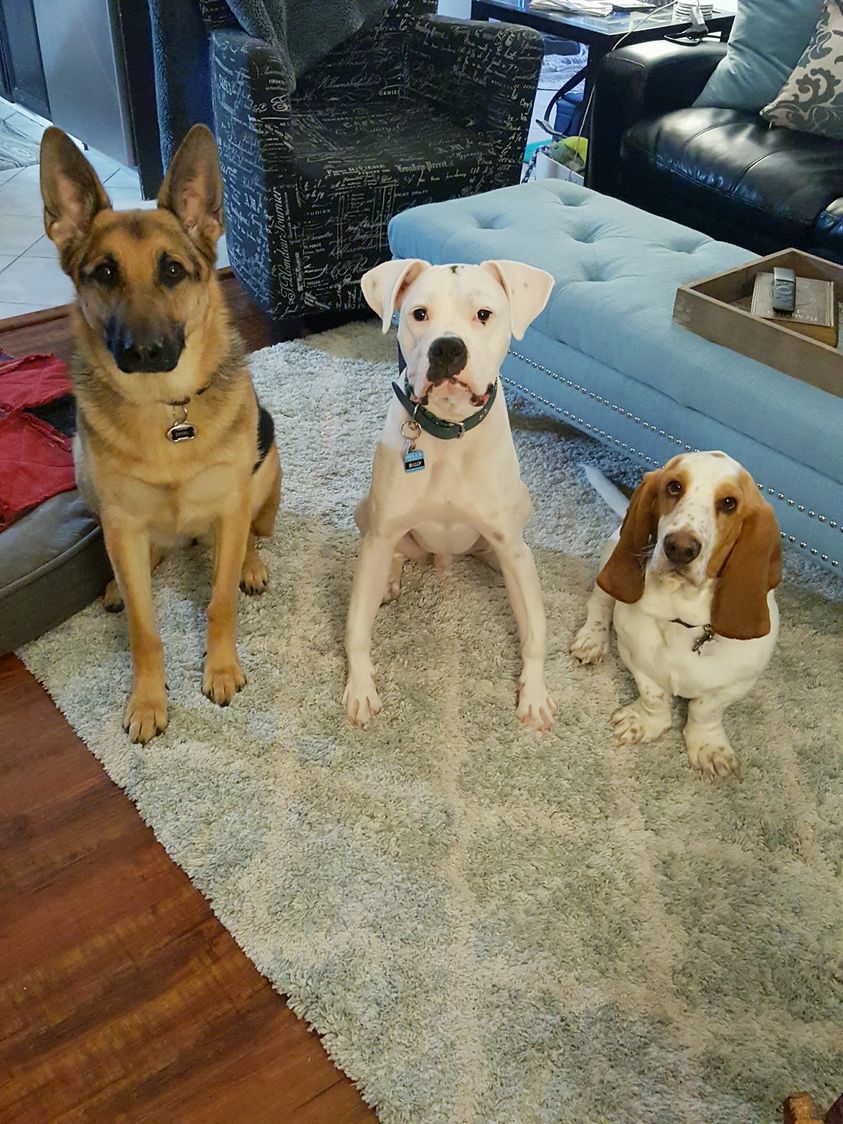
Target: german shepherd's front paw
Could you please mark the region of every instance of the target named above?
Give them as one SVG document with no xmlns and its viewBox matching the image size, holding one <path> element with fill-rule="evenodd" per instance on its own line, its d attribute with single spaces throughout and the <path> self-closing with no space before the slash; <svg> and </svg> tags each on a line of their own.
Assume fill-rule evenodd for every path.
<svg viewBox="0 0 843 1124">
<path fill-rule="evenodd" d="M 108 584 L 103 595 L 103 607 L 107 612 L 118 613 L 124 610 L 124 602 L 122 594 L 116 580 L 112 579 Z"/>
<path fill-rule="evenodd" d="M 237 693 L 246 685 L 247 679 L 238 662 L 217 667 L 210 665 L 206 665 L 203 680 L 203 694 L 214 703 L 221 706 L 228 706 Z"/>
<path fill-rule="evenodd" d="M 144 744 L 164 731 L 168 724 L 168 710 L 166 692 L 159 693 L 153 690 L 136 689 L 132 692 L 124 714 L 123 725 L 132 742 Z"/>
<path fill-rule="evenodd" d="M 268 572 L 267 567 L 256 552 L 252 551 L 248 554 L 242 566 L 240 580 L 240 589 L 248 595 L 259 595 L 265 592 L 268 584 Z"/>
</svg>

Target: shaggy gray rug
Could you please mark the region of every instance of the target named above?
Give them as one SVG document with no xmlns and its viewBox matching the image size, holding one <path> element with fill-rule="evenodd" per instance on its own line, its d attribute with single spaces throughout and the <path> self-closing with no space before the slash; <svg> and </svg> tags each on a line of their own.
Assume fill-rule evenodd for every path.
<svg viewBox="0 0 843 1124">
<path fill-rule="evenodd" d="M 514 715 L 517 650 L 513 621 L 498 574 L 465 560 L 444 580 L 430 567 L 409 567 L 401 599 L 380 611 L 375 634 L 385 711 L 365 733 L 348 728 L 341 712 L 344 616 L 357 546 L 351 511 L 367 485 L 370 460 L 391 392 L 394 346 L 372 325 L 359 325 L 261 352 L 251 362 L 260 396 L 275 416 L 285 474 L 284 514 L 268 549 L 272 586 L 264 598 L 241 600 L 240 652 L 250 683 L 229 709 L 215 708 L 200 692 L 209 566 L 200 549 L 173 556 L 155 574 L 156 600 L 165 640 L 171 706 L 169 731 L 144 748 L 130 746 L 119 725 L 130 678 L 125 622 L 93 605 L 21 655 L 260 970 L 312 1026 L 386 1123 L 773 1124 L 784 1094 L 805 1087 L 826 1103 L 843 1087 L 843 766 L 840 748 L 840 586 L 796 557 L 781 592 L 782 638 L 771 668 L 749 699 L 729 712 L 728 725 L 742 765 L 743 781 L 700 782 L 689 767 L 677 728 L 653 746 L 619 752 L 610 745 L 608 715 L 631 696 L 631 681 L 615 657 L 601 670 L 575 667 L 567 648 L 582 615 L 601 541 L 615 519 L 584 481 L 580 462 L 595 464 L 621 483 L 633 484 L 640 469 L 527 407 L 514 409 L 516 443 L 537 511 L 530 532 L 544 586 L 551 641 L 547 680 L 560 710 L 554 734 L 542 737 L 519 727 Z"/>
</svg>

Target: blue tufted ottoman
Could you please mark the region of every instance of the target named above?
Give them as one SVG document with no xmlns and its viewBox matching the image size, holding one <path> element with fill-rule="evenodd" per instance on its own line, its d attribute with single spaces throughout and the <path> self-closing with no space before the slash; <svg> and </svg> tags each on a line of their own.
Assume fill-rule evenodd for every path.
<svg viewBox="0 0 843 1124">
<path fill-rule="evenodd" d="M 514 341 L 503 369 L 505 382 L 599 439 L 618 447 L 650 469 L 683 450 L 721 448 L 743 462 L 775 507 L 784 538 L 828 565 L 843 571 L 843 400 L 696 336 L 671 322 L 677 285 L 736 266 L 755 257 L 747 250 L 713 240 L 690 229 L 565 181 L 543 181 L 407 210 L 393 219 L 388 234 L 393 255 L 444 263 L 498 258 L 522 260 L 551 272 L 558 280 L 547 306 L 522 341 Z"/>
</svg>

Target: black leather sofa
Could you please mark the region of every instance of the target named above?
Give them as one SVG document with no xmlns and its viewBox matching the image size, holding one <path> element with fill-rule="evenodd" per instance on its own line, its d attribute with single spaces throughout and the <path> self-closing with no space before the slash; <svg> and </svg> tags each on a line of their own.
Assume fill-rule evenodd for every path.
<svg viewBox="0 0 843 1124">
<path fill-rule="evenodd" d="M 726 49 L 724 45 L 705 42 L 693 48 L 661 41 L 625 47 L 604 57 L 595 86 L 586 186 L 684 224 L 719 239 L 739 244 L 764 255 L 790 245 L 843 263 L 843 142 L 770 126 L 755 112 L 718 108 L 694 108 L 693 103 Z"/>
</svg>

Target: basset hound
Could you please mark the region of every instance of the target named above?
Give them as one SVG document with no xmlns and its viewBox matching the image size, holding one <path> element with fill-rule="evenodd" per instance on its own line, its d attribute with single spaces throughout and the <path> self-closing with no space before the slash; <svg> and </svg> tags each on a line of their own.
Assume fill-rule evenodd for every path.
<svg viewBox="0 0 843 1124">
<path fill-rule="evenodd" d="M 570 647 L 580 663 L 600 664 L 609 648 L 609 625 L 614 620 L 620 656 L 635 680 L 640 697 L 613 713 L 614 741 L 620 746 L 656 740 L 672 725 L 672 696 L 689 699 L 684 738 L 691 763 L 701 774 L 715 777 L 737 772 L 737 760 L 722 724 L 724 709 L 750 692 L 772 656 L 780 626 L 774 592 L 781 579 L 781 547 L 779 530 L 772 508 L 762 497 L 747 470 L 723 452 L 685 453 L 670 460 L 663 468 L 647 473 L 631 499 L 619 533 L 605 547 L 585 623 Z"/>
</svg>

